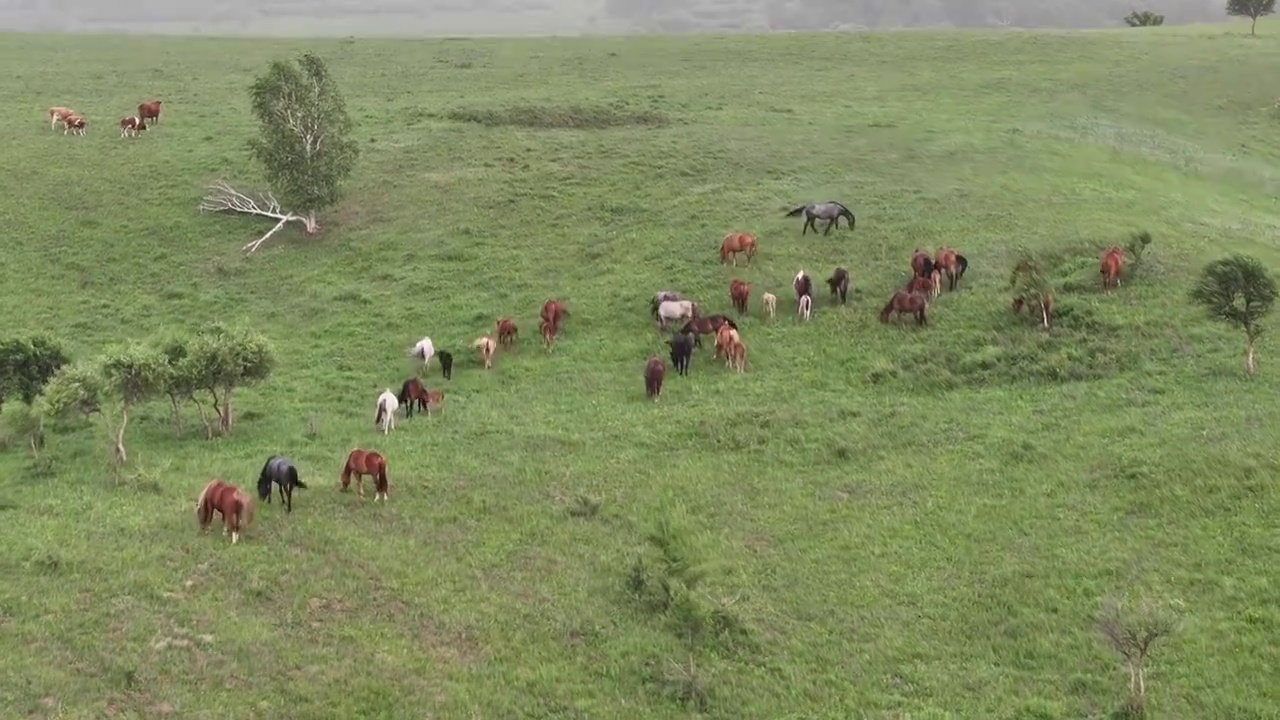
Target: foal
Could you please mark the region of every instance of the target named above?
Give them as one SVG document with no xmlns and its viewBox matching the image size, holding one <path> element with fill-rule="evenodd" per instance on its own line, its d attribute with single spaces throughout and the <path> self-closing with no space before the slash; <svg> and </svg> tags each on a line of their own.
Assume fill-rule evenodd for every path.
<svg viewBox="0 0 1280 720">
<path fill-rule="evenodd" d="M 484 363 L 485 370 L 491 369 L 493 364 L 492 360 L 497 344 L 492 338 L 486 335 L 479 338 L 473 342 L 472 346 L 480 350 Z"/>
<path fill-rule="evenodd" d="M 502 347 L 507 348 L 515 344 L 518 338 L 518 329 L 514 322 L 510 317 L 498 319 L 496 328 L 499 342 Z"/>
<path fill-rule="evenodd" d="M 771 320 L 775 319 L 777 298 L 774 294 L 765 292 L 762 296 L 762 308 L 765 315 Z"/>
</svg>

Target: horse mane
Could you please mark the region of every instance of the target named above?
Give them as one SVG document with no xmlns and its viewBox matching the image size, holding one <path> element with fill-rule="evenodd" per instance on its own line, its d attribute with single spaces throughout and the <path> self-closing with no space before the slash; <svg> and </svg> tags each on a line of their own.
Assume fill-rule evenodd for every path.
<svg viewBox="0 0 1280 720">
<path fill-rule="evenodd" d="M 215 478 L 208 482 L 201 491 L 196 501 L 195 508 L 198 511 L 203 505 L 209 491 L 214 487 L 222 482 L 220 479 Z"/>
<path fill-rule="evenodd" d="M 788 217 L 796 216 L 803 212 L 808 208 L 811 207 L 811 204 L 806 204 L 797 207 L 787 212 L 785 216 Z"/>
</svg>

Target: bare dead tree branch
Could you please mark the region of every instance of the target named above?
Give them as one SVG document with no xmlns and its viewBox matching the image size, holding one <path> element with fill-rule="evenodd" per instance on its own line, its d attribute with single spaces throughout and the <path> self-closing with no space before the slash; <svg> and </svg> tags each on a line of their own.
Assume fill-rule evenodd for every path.
<svg viewBox="0 0 1280 720">
<path fill-rule="evenodd" d="M 249 254 L 253 253 L 290 221 L 302 222 L 310 232 L 307 219 L 290 211 L 283 210 L 273 194 L 269 192 L 260 194 L 256 199 L 232 187 L 224 181 L 218 180 L 210 186 L 209 192 L 201 202 L 199 208 L 200 212 L 230 212 L 261 216 L 277 220 L 276 225 L 261 237 L 245 245 L 242 249 Z"/>
</svg>

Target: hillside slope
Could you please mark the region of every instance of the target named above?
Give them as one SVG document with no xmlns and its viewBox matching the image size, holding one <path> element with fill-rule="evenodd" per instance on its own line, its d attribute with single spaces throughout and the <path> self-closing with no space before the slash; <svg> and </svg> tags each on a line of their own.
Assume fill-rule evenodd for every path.
<svg viewBox="0 0 1280 720">
<path fill-rule="evenodd" d="M 1124 590 L 1182 603 L 1184 627 L 1155 657 L 1148 681 L 1159 718 L 1277 717 L 1276 457 L 1279 346 L 1264 336 L 1259 378 L 1242 378 L 1242 339 L 1187 304 L 1186 287 L 1202 264 L 1232 249 L 1276 262 L 1277 123 L 1263 78 L 1280 58 L 1273 39 L 1249 40 L 1234 32 L 980 33 L 550 41 L 302 42 L 0 36 L 6 172 L 0 175 L 5 241 L 4 333 L 51 332 L 83 360 L 118 343 L 215 320 L 246 323 L 269 336 L 281 358 L 271 381 L 240 393 L 236 434 L 214 441 L 175 436 L 160 402 L 131 424 L 128 480 L 108 485 L 101 429 L 76 425 L 50 433 L 43 460 L 33 464 L 13 442 L 0 460 L 0 704 L 37 717 L 672 718 L 682 694 L 703 697 L 705 717 L 1100 717 L 1120 704 L 1128 677 L 1093 625 L 1102 597 Z M 195 212 L 203 186 L 219 177 L 253 186 L 247 85 L 269 60 L 307 48 L 321 52 L 344 88 L 364 152 L 348 196 L 317 240 L 285 232 L 251 258 L 238 252 L 265 224 Z M 723 312 L 733 276 L 753 283 L 752 316 L 741 320 L 748 372 L 738 376 L 700 350 L 688 379 L 669 373 L 660 403 L 645 402 L 640 374 L 647 355 L 666 349 L 646 312 L 654 290 L 678 289 Z M 699 644 L 693 662 L 673 620 L 649 613 L 627 591 L 633 560 L 665 518 L 710 568 L 699 603 L 727 607 L 749 641 Z M 312 487 L 295 495 L 293 514 L 265 505 L 241 545 L 197 534 L 191 500 L 211 475 L 247 486 L 271 452 L 295 457 Z M 456 358 L 443 416 L 404 421 L 385 439 L 370 424 L 377 393 L 407 376 L 406 347 L 426 333 Z M 927 329 L 882 327 L 875 314 L 905 277 L 912 249 L 955 245 L 972 263 L 959 291 L 938 298 Z M 1005 282 L 1021 247 L 1058 257 L 1059 324 L 1049 336 L 1009 311 Z M 344 454 L 359 444 L 391 458 L 392 501 L 380 507 L 336 491 Z M 1146 228 L 1156 237 L 1143 268 L 1109 298 L 1098 287 L 1096 251 Z M 806 237 L 784 208 L 838 197 L 855 209 L 857 229 Z M 522 345 L 485 373 L 468 345 L 504 314 L 517 318 Z M 751 269 L 717 265 L 716 247 L 727 230 L 758 232 L 762 248 Z M 119 139 L 112 124 L 149 96 L 165 100 L 163 122 L 135 141 Z M 532 115 L 542 118 L 665 119 L 665 124 L 567 130 L 502 125 Z M 537 344 L 536 311 L 551 296 L 573 312 L 553 354 Z M 812 323 L 796 324 L 788 281 L 802 267 L 821 287 Z M 90 116 L 87 138 L 50 133 L 42 110 L 69 104 Z M 854 276 L 849 306 L 832 307 L 822 281 L 840 264 Z M 761 291 L 780 296 L 777 323 L 758 318 Z"/>
</svg>

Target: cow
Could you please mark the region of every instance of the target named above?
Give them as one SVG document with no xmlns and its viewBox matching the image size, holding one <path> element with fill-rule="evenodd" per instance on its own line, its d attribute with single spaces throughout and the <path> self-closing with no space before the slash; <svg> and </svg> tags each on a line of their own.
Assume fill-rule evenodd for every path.
<svg viewBox="0 0 1280 720">
<path fill-rule="evenodd" d="M 82 136 L 86 135 L 86 121 L 81 115 L 73 114 L 65 117 L 63 121 L 64 125 L 64 135 L 68 134 L 68 132 Z"/>
<path fill-rule="evenodd" d="M 122 138 L 129 136 L 137 137 L 140 132 L 146 130 L 147 126 L 143 120 L 138 116 L 132 116 L 121 119 L 119 123 Z"/>
<path fill-rule="evenodd" d="M 76 114 L 74 110 L 68 107 L 58 106 L 48 108 L 47 112 L 50 120 L 51 131 L 56 129 L 57 123 L 65 123 L 65 119 Z"/>
<path fill-rule="evenodd" d="M 156 100 L 154 101 L 139 103 L 137 117 L 143 121 L 152 120 L 154 125 L 159 123 L 162 101 Z"/>
</svg>

